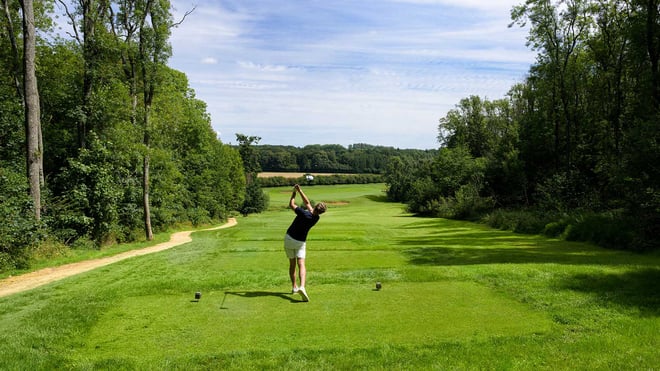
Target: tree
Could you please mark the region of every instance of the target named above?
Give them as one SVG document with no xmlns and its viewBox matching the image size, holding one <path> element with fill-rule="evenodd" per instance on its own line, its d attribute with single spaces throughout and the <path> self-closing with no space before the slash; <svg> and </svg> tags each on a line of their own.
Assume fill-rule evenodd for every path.
<svg viewBox="0 0 660 371">
<path fill-rule="evenodd" d="M 646 42 L 648 57 L 648 61 L 650 62 L 651 84 L 651 93 L 653 100 L 653 107 L 656 114 L 660 109 L 660 23 L 660 17 L 659 0 L 646 0 L 643 9 L 646 15 Z"/>
<path fill-rule="evenodd" d="M 5 29 L 11 49 L 11 63 L 12 79 L 17 96 L 24 102 L 23 86 L 21 76 L 21 59 L 18 45 L 16 32 L 14 24 L 12 12 L 9 4 L 9 0 L 2 0 L 4 19 L 5 17 Z"/>
<path fill-rule="evenodd" d="M 236 139 L 239 144 L 239 152 L 242 159 L 245 172 L 248 179 L 248 183 L 254 180 L 253 177 L 255 177 L 257 172 L 261 171 L 257 153 L 253 146 L 258 144 L 262 137 L 254 136 L 248 136 L 240 133 L 236 133 Z"/>
<path fill-rule="evenodd" d="M 0 19 L 1 28 L 0 33 L 0 162 L 2 167 L 6 166 L 24 174 L 27 187 L 26 153 L 25 113 L 23 87 L 23 61 L 22 44 L 18 38 L 22 32 L 22 19 L 20 15 L 20 4 L 16 1 L 2 0 L 3 15 Z"/>
<path fill-rule="evenodd" d="M 75 0 L 76 10 L 72 12 L 64 0 L 58 0 L 64 8 L 71 23 L 74 38 L 82 50 L 83 67 L 82 76 L 83 83 L 82 88 L 81 106 L 77 121 L 78 148 L 85 148 L 87 144 L 87 135 L 93 128 L 93 117 L 92 101 L 94 90 L 94 86 L 100 75 L 104 33 L 108 32 L 105 27 L 109 20 L 110 0 Z"/>
<path fill-rule="evenodd" d="M 24 83 L 25 105 L 25 114 L 27 158 L 27 168 L 29 181 L 30 191 L 34 205 L 35 216 L 38 221 L 41 217 L 41 192 L 43 167 L 43 149 L 41 145 L 41 121 L 38 85 L 36 75 L 36 33 L 33 0 L 22 0 L 23 17 L 24 63 Z"/>
<path fill-rule="evenodd" d="M 257 213 L 266 210 L 268 206 L 268 201 L 267 196 L 262 190 L 259 184 L 257 174 L 260 170 L 257 154 L 253 146 L 259 142 L 261 138 L 257 136 L 248 136 L 240 133 L 236 133 L 236 138 L 239 143 L 239 152 L 242 159 L 244 171 L 246 176 L 246 187 L 245 200 L 240 211 L 245 215 L 252 213 Z"/>
<path fill-rule="evenodd" d="M 403 158 L 399 156 L 390 158 L 384 176 L 387 187 L 386 193 L 389 200 L 399 202 L 407 202 L 410 200 L 411 186 L 417 174 L 418 162 Z"/>
<path fill-rule="evenodd" d="M 132 124 L 136 125 L 138 102 L 138 64 L 138 49 L 136 37 L 141 20 L 137 13 L 135 8 L 138 4 L 133 0 L 120 0 L 118 3 L 118 10 L 116 14 L 112 7 L 110 8 L 111 16 L 111 27 L 115 42 L 122 62 L 122 66 L 129 89 L 129 93 L 131 102 L 131 114 L 130 119 Z"/>
<path fill-rule="evenodd" d="M 581 78 L 579 65 L 582 43 L 591 27 L 591 18 L 588 13 L 589 8 L 587 0 L 563 0 L 554 2 L 550 0 L 527 0 L 524 4 L 515 6 L 512 11 L 513 24 L 526 25 L 528 20 L 531 24 L 528 44 L 532 49 L 539 52 L 539 63 L 534 69 L 549 82 L 549 100 L 547 104 L 548 116 L 554 125 L 554 141 L 555 165 L 558 169 L 563 166 L 568 173 L 572 166 L 575 136 L 577 131 L 580 96 L 577 87 Z"/>
</svg>

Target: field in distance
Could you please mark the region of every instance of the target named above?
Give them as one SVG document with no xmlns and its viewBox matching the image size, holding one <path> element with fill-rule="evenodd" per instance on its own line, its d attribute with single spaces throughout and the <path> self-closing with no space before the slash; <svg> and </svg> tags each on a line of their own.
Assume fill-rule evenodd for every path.
<svg viewBox="0 0 660 371">
<path fill-rule="evenodd" d="M 336 175 L 340 173 L 318 173 L 296 172 L 262 172 L 258 174 L 258 178 L 263 178 L 278 177 L 276 176 L 287 178 L 297 178 L 302 177 L 308 174 L 315 176 L 327 176 Z M 354 175 L 356 174 L 345 173 L 341 173 L 341 175 Z"/>
</svg>

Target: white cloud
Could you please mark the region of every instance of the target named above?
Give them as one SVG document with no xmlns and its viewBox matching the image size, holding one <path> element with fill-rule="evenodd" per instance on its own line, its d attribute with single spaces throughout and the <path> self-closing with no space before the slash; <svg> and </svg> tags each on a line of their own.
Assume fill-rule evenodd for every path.
<svg viewBox="0 0 660 371">
<path fill-rule="evenodd" d="M 218 62 L 218 60 L 216 58 L 212 57 L 206 57 L 201 60 L 202 65 L 203 64 L 217 64 Z"/>
<path fill-rule="evenodd" d="M 391 0 L 391 1 L 404 3 L 434 5 L 442 6 L 442 5 L 486 11 L 491 11 L 495 10 L 497 11 L 510 10 L 513 6 L 521 3 L 521 0 Z"/>
<path fill-rule="evenodd" d="M 391 7 L 381 0 L 366 0 L 358 2 L 301 2 L 282 0 L 275 3 L 257 0 L 247 2 L 203 0 L 195 11 L 172 35 L 173 54 L 171 65 L 187 74 L 198 98 L 207 102 L 214 126 L 225 142 L 232 142 L 236 132 L 261 136 L 263 144 L 287 144 L 334 143 L 346 145 L 361 142 L 407 148 L 436 148 L 437 120 L 462 99 L 472 94 L 499 100 L 515 82 L 521 81 L 534 57 L 525 47 L 525 30 L 507 27 L 509 10 L 515 1 L 439 0 L 390 0 Z M 181 0 L 174 0 L 178 8 L 185 9 Z M 461 12 L 459 6 L 470 10 Z"/>
<path fill-rule="evenodd" d="M 241 67 L 246 69 L 262 71 L 271 72 L 283 72 L 289 70 L 289 67 L 282 65 L 259 64 L 249 61 L 238 61 L 237 64 Z"/>
</svg>

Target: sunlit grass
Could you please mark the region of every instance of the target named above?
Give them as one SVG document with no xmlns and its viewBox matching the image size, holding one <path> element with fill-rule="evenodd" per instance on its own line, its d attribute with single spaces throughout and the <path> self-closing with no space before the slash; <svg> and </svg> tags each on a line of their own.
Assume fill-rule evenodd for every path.
<svg viewBox="0 0 660 371">
<path fill-rule="evenodd" d="M 133 258 L 33 290 L 0 299 L 0 369 L 329 369 L 655 369 L 660 362 L 657 350 L 660 343 L 660 259 L 657 254 L 641 255 L 533 236 L 518 235 L 458 221 L 416 218 L 404 213 L 402 205 L 382 202 L 382 185 L 303 187 L 312 200 L 329 202 L 330 208 L 311 232 L 308 240 L 309 304 L 290 294 L 282 238 L 294 214 L 286 208 L 290 188 L 270 189 L 271 205 L 267 213 L 241 218 L 235 228 L 193 233 L 193 242 L 156 254 Z M 375 281 L 383 282 L 383 290 L 375 291 Z M 202 299 L 194 302 L 194 292 L 202 291 Z"/>
</svg>

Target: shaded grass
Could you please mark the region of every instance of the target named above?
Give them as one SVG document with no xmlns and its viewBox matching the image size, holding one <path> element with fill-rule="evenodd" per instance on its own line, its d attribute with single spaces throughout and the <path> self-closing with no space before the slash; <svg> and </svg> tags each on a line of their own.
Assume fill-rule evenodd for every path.
<svg viewBox="0 0 660 371">
<path fill-rule="evenodd" d="M 419 219 L 403 213 L 401 205 L 382 202 L 379 186 L 306 187 L 308 195 L 318 201 L 341 200 L 348 203 L 332 206 L 309 235 L 308 258 L 310 303 L 299 303 L 299 297 L 290 295 L 286 270 L 288 263 L 281 249 L 283 235 L 293 215 L 285 206 L 289 195 L 288 189 L 271 189 L 271 209 L 263 214 L 240 219 L 238 226 L 227 230 L 195 232 L 191 243 L 152 255 L 130 259 L 31 291 L 0 299 L 0 369 L 316 369 L 655 369 L 660 362 L 658 351 L 660 327 L 658 308 L 658 255 L 605 250 L 589 245 L 508 233 L 469 223 L 437 219 Z M 376 280 L 383 282 L 383 291 L 372 291 Z M 195 290 L 203 292 L 200 302 L 192 301 Z"/>
</svg>

